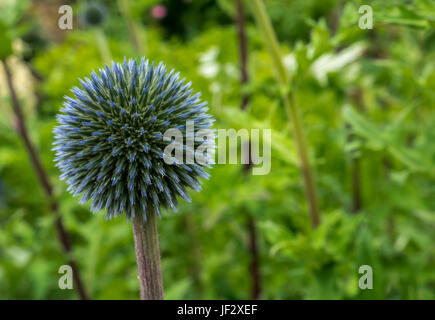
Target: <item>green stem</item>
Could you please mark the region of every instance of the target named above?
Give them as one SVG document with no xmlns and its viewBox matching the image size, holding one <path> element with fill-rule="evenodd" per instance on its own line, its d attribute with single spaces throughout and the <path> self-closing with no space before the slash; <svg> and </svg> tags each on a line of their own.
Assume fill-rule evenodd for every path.
<svg viewBox="0 0 435 320">
<path fill-rule="evenodd" d="M 98 26 L 95 32 L 97 43 L 101 56 L 105 63 L 109 63 L 112 59 L 110 50 L 107 39 L 105 36 L 104 31 L 100 28 Z"/>
<path fill-rule="evenodd" d="M 185 225 L 187 229 L 189 236 L 191 239 L 192 256 L 193 260 L 192 267 L 190 268 L 192 273 L 193 284 L 196 292 L 196 299 L 202 299 L 203 291 L 201 276 L 202 271 L 201 264 L 202 259 L 201 256 L 201 244 L 198 237 L 198 232 L 197 227 L 191 213 L 185 214 Z"/>
<path fill-rule="evenodd" d="M 282 56 L 280 50 L 280 46 L 276 37 L 273 27 L 265 9 L 264 5 L 262 0 L 252 0 L 252 6 L 254 15 L 258 26 L 263 34 L 264 39 L 267 47 L 271 56 L 274 67 L 277 74 L 277 78 L 282 89 L 288 88 L 289 84 L 290 84 L 288 75 L 282 61 Z"/>
<path fill-rule="evenodd" d="M 317 202 L 316 191 L 313 174 L 308 155 L 307 146 L 304 135 L 302 122 L 297 109 L 293 89 L 292 91 L 289 77 L 283 62 L 279 44 L 272 25 L 266 11 L 262 0 L 251 0 L 252 7 L 256 22 L 262 33 L 266 45 L 272 60 L 280 88 L 281 95 L 284 103 L 288 118 L 291 123 L 298 153 L 301 169 L 304 180 L 305 190 L 311 218 L 312 227 L 316 228 L 320 222 L 320 216 Z"/>
<path fill-rule="evenodd" d="M 137 54 L 143 54 L 145 51 L 145 49 L 141 42 L 139 38 L 139 29 L 137 24 L 133 18 L 130 12 L 130 8 L 128 0 L 118 0 L 118 5 L 125 20 L 127 24 L 127 27 L 130 38 L 130 40 Z"/>
<path fill-rule="evenodd" d="M 157 217 L 155 213 L 147 214 L 147 221 L 143 220 L 142 216 L 138 216 L 132 219 L 133 232 L 135 245 L 135 249 L 138 269 L 138 275 L 140 286 L 140 295 L 142 300 L 163 300 L 163 285 L 160 258 L 160 253 L 157 223 Z"/>
</svg>

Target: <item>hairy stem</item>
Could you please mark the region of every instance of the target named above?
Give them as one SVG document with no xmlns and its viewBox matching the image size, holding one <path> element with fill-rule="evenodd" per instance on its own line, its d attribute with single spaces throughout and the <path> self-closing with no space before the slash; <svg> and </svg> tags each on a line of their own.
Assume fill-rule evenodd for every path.
<svg viewBox="0 0 435 320">
<path fill-rule="evenodd" d="M 261 31 L 266 45 L 273 62 L 278 82 L 280 86 L 280 90 L 287 114 L 292 126 L 295 141 L 298 153 L 300 165 L 304 181 L 305 191 L 309 208 L 312 227 L 315 228 L 320 224 L 320 216 L 317 201 L 316 191 L 313 172 L 310 163 L 308 155 L 308 150 L 304 135 L 302 122 L 297 109 L 295 101 L 294 92 L 291 88 L 290 79 L 283 63 L 280 47 L 270 20 L 267 14 L 262 0 L 251 0 L 252 8 L 257 24 Z"/>
<path fill-rule="evenodd" d="M 136 257 L 138 269 L 138 275 L 140 286 L 140 296 L 142 300 L 163 300 L 163 284 L 160 260 L 160 253 L 157 223 L 157 218 L 156 213 L 152 212 L 147 215 L 147 219 L 145 222 L 141 216 L 134 217 L 132 220 L 133 231 L 135 246 Z"/>
<path fill-rule="evenodd" d="M 68 257 L 68 263 L 71 267 L 73 272 L 77 290 L 80 298 L 84 300 L 88 299 L 87 293 L 83 284 L 79 270 L 75 261 L 71 256 L 72 251 L 69 236 L 64 226 L 63 221 L 59 213 L 59 207 L 58 203 L 54 198 L 53 188 L 49 180 L 48 175 L 43 167 L 35 147 L 34 146 L 30 139 L 26 125 L 21 105 L 18 98 L 13 84 L 12 77 L 8 64 L 5 60 L 1 60 L 3 64 L 7 82 L 11 97 L 12 105 L 16 120 L 15 127 L 18 134 L 21 138 L 29 155 L 30 160 L 35 170 L 39 181 L 50 204 L 50 209 L 56 218 L 55 224 L 59 240 L 64 251 Z"/>
</svg>

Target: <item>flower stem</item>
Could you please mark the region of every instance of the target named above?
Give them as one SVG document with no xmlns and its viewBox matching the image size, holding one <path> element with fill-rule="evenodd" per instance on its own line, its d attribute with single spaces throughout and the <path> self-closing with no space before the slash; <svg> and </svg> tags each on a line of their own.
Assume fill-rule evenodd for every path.
<svg viewBox="0 0 435 320">
<path fill-rule="evenodd" d="M 163 300 L 163 285 L 160 258 L 160 254 L 157 223 L 157 218 L 156 213 L 152 212 L 147 215 L 147 221 L 143 220 L 142 216 L 133 217 L 132 222 L 136 256 L 138 269 L 138 275 L 140 286 L 140 295 L 142 300 Z"/>
<path fill-rule="evenodd" d="M 236 23 L 238 32 L 239 42 L 240 67 L 241 85 L 242 89 L 248 82 L 248 78 L 247 63 L 248 57 L 247 44 L 246 27 L 243 0 L 237 0 L 237 4 Z M 245 110 L 248 105 L 249 101 L 249 94 L 243 93 L 242 100 L 241 109 Z"/>
<path fill-rule="evenodd" d="M 143 54 L 145 51 L 145 49 L 141 42 L 139 38 L 139 30 L 138 26 L 136 22 L 133 18 L 130 11 L 130 5 L 128 0 L 118 0 L 118 5 L 126 23 L 127 23 L 127 27 L 130 38 L 130 40 L 137 54 Z"/>
<path fill-rule="evenodd" d="M 97 27 L 95 31 L 95 35 L 100 53 L 102 58 L 106 64 L 109 64 L 112 59 L 111 53 L 110 50 L 107 39 L 101 27 Z"/>
<path fill-rule="evenodd" d="M 272 25 L 266 11 L 262 0 L 251 0 L 252 7 L 256 22 L 262 33 L 266 45 L 273 62 L 282 97 L 289 120 L 291 123 L 294 137 L 297 149 L 302 173 L 304 180 L 305 191 L 309 208 L 312 227 L 315 228 L 320 224 L 320 216 L 317 201 L 316 192 L 313 174 L 308 155 L 307 146 L 304 135 L 302 122 L 299 115 L 295 102 L 294 92 L 291 88 L 290 79 L 283 63 L 280 47 Z"/>
<path fill-rule="evenodd" d="M 252 278 L 251 289 L 251 300 L 258 300 L 261 295 L 261 285 L 260 262 L 260 258 L 259 254 L 257 229 L 255 221 L 252 215 L 248 211 L 247 217 L 247 221 L 249 237 L 249 249 L 251 257 L 250 266 L 251 280 Z"/>
<path fill-rule="evenodd" d="M 250 265 L 251 285 L 251 298 L 255 300 L 259 299 L 261 292 L 261 284 L 260 261 L 258 243 L 258 236 L 256 223 L 250 212 L 246 209 L 247 227 L 249 238 Z M 238 32 L 239 44 L 240 66 L 240 73 L 241 87 L 243 88 L 249 82 L 248 67 L 248 47 L 246 31 L 246 24 L 244 4 L 244 0 L 237 0 L 236 19 L 236 23 Z M 250 142 L 249 140 L 245 142 L 247 145 L 246 151 L 248 153 L 242 156 L 249 161 L 244 166 L 243 170 L 245 174 L 250 174 L 253 163 L 252 164 Z M 250 97 L 248 93 L 243 93 L 241 101 L 241 109 L 246 110 L 249 103 Z"/>
</svg>

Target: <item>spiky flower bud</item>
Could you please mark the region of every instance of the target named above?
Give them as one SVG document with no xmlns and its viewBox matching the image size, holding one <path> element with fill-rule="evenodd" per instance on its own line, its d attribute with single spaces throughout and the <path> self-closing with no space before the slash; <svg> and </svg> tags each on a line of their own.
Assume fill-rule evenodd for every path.
<svg viewBox="0 0 435 320">
<path fill-rule="evenodd" d="M 186 188 L 199 189 L 201 182 L 199 178 L 208 178 L 205 168 L 207 164 L 176 162 L 170 165 L 164 159 L 164 149 L 172 142 L 161 138 L 165 131 L 172 128 L 180 130 L 185 140 L 189 134 L 186 130 L 186 120 L 193 121 L 195 135 L 199 130 L 212 128 L 213 119 L 207 112 L 206 103 L 199 101 L 200 94 L 192 94 L 191 84 L 179 79 L 179 74 L 173 70 L 168 73 L 161 62 L 157 67 L 142 59 L 139 64 L 134 60 L 125 61 L 122 65 L 118 63 L 99 69 L 99 74 L 92 72 L 90 77 L 80 81 L 82 89 L 75 87 L 71 90 L 76 98 L 66 96 L 62 115 L 57 116 L 59 124 L 54 130 L 55 135 L 56 165 L 62 172 L 61 179 L 65 179 L 69 185 L 68 190 L 75 195 L 82 194 L 82 203 L 92 199 L 91 211 L 95 212 L 107 208 L 107 219 L 125 213 L 128 219 L 140 214 L 146 219 L 146 213 L 153 209 L 160 216 L 160 206 L 177 208 L 177 197 L 190 200 Z M 200 142 L 195 140 L 194 147 L 200 146 Z"/>
<path fill-rule="evenodd" d="M 83 7 L 80 12 L 79 20 L 84 26 L 89 27 L 93 27 L 98 26 L 103 24 L 106 19 L 107 15 L 107 8 L 103 3 L 99 2 L 88 2 Z"/>
</svg>

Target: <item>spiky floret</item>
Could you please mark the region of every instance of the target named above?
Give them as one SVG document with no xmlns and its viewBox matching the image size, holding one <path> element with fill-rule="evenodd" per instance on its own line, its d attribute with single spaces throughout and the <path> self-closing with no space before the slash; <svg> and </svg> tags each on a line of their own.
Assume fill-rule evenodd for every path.
<svg viewBox="0 0 435 320">
<path fill-rule="evenodd" d="M 160 216 L 160 206 L 177 208 L 177 196 L 190 201 L 186 188 L 199 190 L 201 182 L 199 178 L 209 178 L 205 170 L 208 165 L 196 163 L 189 164 L 177 161 L 173 164 L 167 164 L 164 160 L 164 149 L 171 141 L 162 140 L 162 133 L 171 128 L 176 128 L 182 132 L 183 138 L 187 139 L 186 120 L 193 121 L 195 134 L 202 129 L 210 129 L 214 121 L 207 111 L 206 103 L 200 101 L 200 93 L 192 94 L 191 83 L 185 83 L 185 79 L 179 80 L 179 73 L 167 72 L 165 66 L 161 63 L 156 67 L 143 59 L 138 63 L 134 60 L 124 60 L 123 64 L 113 63 L 111 68 L 107 65 L 99 70 L 99 75 L 92 71 L 90 78 L 80 79 L 82 89 L 75 87 L 71 90 L 76 98 L 65 96 L 64 106 L 57 118 L 60 125 L 54 128 L 55 139 L 56 165 L 62 172 L 61 178 L 69 184 L 68 191 L 75 195 L 82 194 L 82 202 L 92 201 L 91 210 L 94 212 L 106 208 L 108 218 L 125 213 L 128 219 L 139 214 L 146 218 L 146 213 L 153 209 Z M 185 152 L 195 152 L 184 147 Z M 201 143 L 195 140 L 195 148 Z"/>
</svg>

